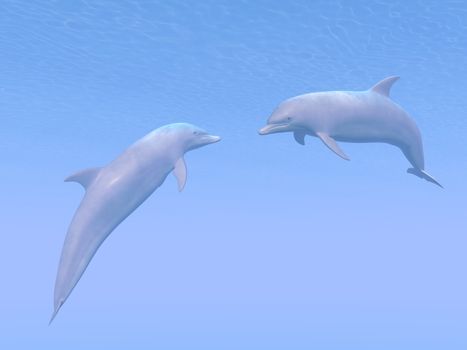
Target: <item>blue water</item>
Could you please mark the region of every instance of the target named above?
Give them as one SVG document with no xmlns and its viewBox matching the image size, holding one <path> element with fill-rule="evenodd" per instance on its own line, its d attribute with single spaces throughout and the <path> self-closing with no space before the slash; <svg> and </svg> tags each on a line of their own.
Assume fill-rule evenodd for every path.
<svg viewBox="0 0 467 350">
<path fill-rule="evenodd" d="M 406 349 L 467 349 L 466 215 L 467 133 L 467 3 L 460 1 L 147 1 L 31 1 L 5 0 L 0 3 L 0 151 L 1 158 L 0 245 L 0 348 L 5 349 Z M 52 325 L 47 326 L 51 314 L 55 275 L 66 230 L 84 192 L 79 185 L 62 182 L 65 177 L 79 169 L 107 164 L 133 142 L 160 125 L 182 121 L 190 122 L 224 138 L 220 143 L 187 153 L 188 181 L 185 190 L 179 194 L 172 176 L 107 239 Z M 317 139 L 308 138 L 306 147 L 299 146 L 289 133 L 258 137 L 257 132 L 279 101 L 301 93 L 328 90 L 363 90 L 389 75 L 401 75 L 390 96 L 414 117 L 423 135 L 427 170 L 445 186 L 444 190 L 405 172 L 409 164 L 398 149 L 384 144 L 340 144 L 352 160 L 347 163 L 333 154 Z"/>
</svg>

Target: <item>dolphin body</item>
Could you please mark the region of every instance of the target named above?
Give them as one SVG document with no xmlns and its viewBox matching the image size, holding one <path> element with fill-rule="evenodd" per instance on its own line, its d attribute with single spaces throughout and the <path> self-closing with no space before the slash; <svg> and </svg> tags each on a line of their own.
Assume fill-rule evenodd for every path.
<svg viewBox="0 0 467 350">
<path fill-rule="evenodd" d="M 51 322 L 78 282 L 98 248 L 112 231 L 162 184 L 171 171 L 177 177 L 179 192 L 184 188 L 187 175 L 184 154 L 189 151 L 219 141 L 220 137 L 210 135 L 203 130 L 187 123 L 177 123 L 164 126 L 153 131 L 136 142 L 117 158 L 105 167 L 86 169 L 68 177 L 65 181 L 79 182 L 86 190 L 85 195 L 70 224 L 63 247 L 55 284 L 54 303 L 54 311 L 52 315 Z"/>
<path fill-rule="evenodd" d="M 306 135 L 318 137 L 331 150 L 344 159 L 350 160 L 335 141 L 359 143 L 377 142 L 388 143 L 400 148 L 412 166 L 406 171 L 441 187 L 443 186 L 424 170 L 424 157 L 422 141 L 420 132 L 416 124 L 404 110 L 390 99 L 389 94 L 391 87 L 400 77 L 392 76 L 381 81 L 366 91 L 336 91 L 309 93 L 291 98 L 281 103 L 267 121 L 267 125 L 260 129 L 258 134 L 263 135 L 282 132 L 293 132 L 295 140 L 301 145 L 305 144 L 304 139 Z"/>
</svg>

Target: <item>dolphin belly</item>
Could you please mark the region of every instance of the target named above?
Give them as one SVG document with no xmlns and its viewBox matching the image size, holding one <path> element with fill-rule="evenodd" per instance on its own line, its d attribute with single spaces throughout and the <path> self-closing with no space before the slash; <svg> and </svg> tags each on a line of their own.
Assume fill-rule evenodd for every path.
<svg viewBox="0 0 467 350">
<path fill-rule="evenodd" d="M 420 132 L 415 123 L 402 108 L 388 99 L 368 92 L 368 96 L 363 95 L 363 99 L 364 103 L 359 103 L 358 107 L 353 110 L 351 114 L 343 116 L 336 121 L 329 133 L 337 141 L 356 143 L 385 143 L 398 147 L 403 153 L 414 168 L 424 169 L 423 145 Z"/>
<path fill-rule="evenodd" d="M 161 169 L 151 176 L 147 174 L 147 170 L 139 168 L 126 173 L 125 176 L 114 176 L 116 172 L 111 169 L 98 181 L 88 189 L 71 223 L 65 239 L 56 280 L 54 300 L 55 313 L 68 297 L 80 279 L 99 247 L 115 228 L 150 196 L 163 182 L 172 169 L 171 167 L 165 171 Z"/>
</svg>

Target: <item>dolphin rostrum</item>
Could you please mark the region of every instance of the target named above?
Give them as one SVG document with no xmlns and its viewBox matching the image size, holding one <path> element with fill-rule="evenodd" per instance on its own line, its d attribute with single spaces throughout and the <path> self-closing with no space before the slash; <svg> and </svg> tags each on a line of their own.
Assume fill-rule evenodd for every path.
<svg viewBox="0 0 467 350">
<path fill-rule="evenodd" d="M 54 303 L 54 310 L 50 323 L 53 319 L 76 285 L 99 247 L 112 231 L 156 190 L 164 181 L 169 173 L 173 171 L 178 183 L 178 188 L 181 192 L 185 185 L 187 174 L 184 158 L 184 154 L 189 151 L 219 141 L 220 137 L 210 135 L 202 129 L 186 123 L 177 123 L 164 126 L 153 131 L 136 142 L 109 164 L 101 168 L 86 169 L 68 177 L 65 181 L 79 182 L 86 190 L 84 197 L 70 224 L 63 247 L 55 284 Z"/>
<path fill-rule="evenodd" d="M 336 91 L 309 93 L 291 98 L 281 103 L 269 118 L 266 125 L 259 130 L 259 134 L 264 135 L 282 132 L 293 132 L 295 140 L 301 145 L 305 144 L 304 139 L 306 135 L 318 137 L 332 151 L 344 159 L 350 160 L 335 141 L 360 143 L 375 142 L 388 143 L 400 148 L 412 166 L 406 171 L 441 187 L 443 186 L 424 170 L 424 157 L 422 141 L 420 132 L 416 124 L 402 108 L 390 99 L 389 93 L 392 86 L 400 77 L 392 76 L 381 81 L 366 91 Z"/>
</svg>

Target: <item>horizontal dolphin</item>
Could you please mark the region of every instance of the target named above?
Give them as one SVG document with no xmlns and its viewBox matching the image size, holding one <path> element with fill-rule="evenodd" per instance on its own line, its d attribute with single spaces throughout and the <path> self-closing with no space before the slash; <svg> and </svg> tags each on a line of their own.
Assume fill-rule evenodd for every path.
<svg viewBox="0 0 467 350">
<path fill-rule="evenodd" d="M 78 282 L 98 248 L 112 231 L 162 184 L 171 171 L 177 177 L 179 192 L 184 188 L 187 175 L 184 154 L 189 151 L 219 141 L 220 137 L 210 135 L 203 130 L 187 123 L 177 123 L 164 126 L 153 131 L 136 142 L 117 158 L 105 167 L 86 169 L 68 177 L 65 181 L 72 181 L 80 183 L 86 190 L 85 195 L 70 224 L 63 247 L 55 284 L 54 303 L 54 310 L 51 322 Z"/>
<path fill-rule="evenodd" d="M 344 159 L 350 160 L 335 141 L 360 143 L 375 142 L 388 143 L 400 148 L 412 166 L 406 171 L 441 187 L 443 186 L 424 170 L 424 156 L 421 135 L 417 125 L 403 109 L 389 98 L 389 93 L 392 86 L 399 78 L 394 76 L 385 79 L 366 91 L 336 91 L 309 93 L 291 98 L 281 103 L 267 121 L 267 125 L 259 130 L 259 134 L 264 135 L 282 132 L 293 132 L 295 140 L 303 146 L 305 135 L 318 137 L 331 150 Z"/>
</svg>

